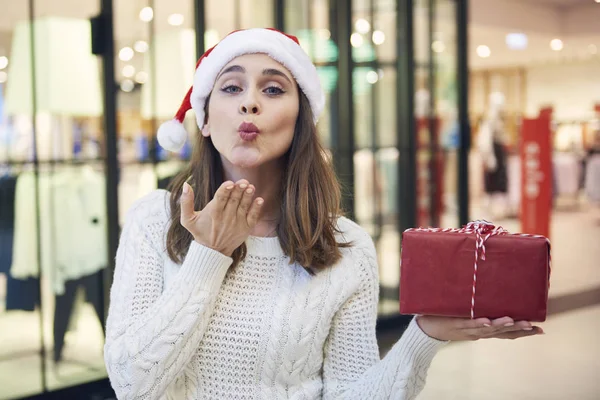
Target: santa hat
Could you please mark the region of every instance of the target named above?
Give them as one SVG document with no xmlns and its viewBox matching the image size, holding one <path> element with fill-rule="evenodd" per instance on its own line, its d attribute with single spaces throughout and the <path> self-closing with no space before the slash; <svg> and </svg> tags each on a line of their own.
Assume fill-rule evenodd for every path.
<svg viewBox="0 0 600 400">
<path fill-rule="evenodd" d="M 180 150 L 184 145 L 188 136 L 183 125 L 183 121 L 188 110 L 193 109 L 195 113 L 198 126 L 202 129 L 205 117 L 204 112 L 205 103 L 213 88 L 216 79 L 221 70 L 234 58 L 246 54 L 264 53 L 280 63 L 289 70 L 308 99 L 313 113 L 315 124 L 324 107 L 325 98 L 316 69 L 308 56 L 300 46 L 297 38 L 273 29 L 254 28 L 256 29 L 240 30 L 232 32 L 216 45 L 204 53 L 197 63 L 193 84 L 186 95 L 173 120 L 166 122 L 160 126 L 157 134 L 159 144 L 165 149 L 175 152 Z"/>
</svg>

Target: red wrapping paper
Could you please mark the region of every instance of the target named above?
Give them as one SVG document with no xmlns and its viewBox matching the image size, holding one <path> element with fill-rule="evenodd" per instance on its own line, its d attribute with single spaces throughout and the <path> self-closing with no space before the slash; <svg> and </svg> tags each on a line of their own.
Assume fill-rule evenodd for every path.
<svg viewBox="0 0 600 400">
<path fill-rule="evenodd" d="M 403 235 L 401 260 L 400 313 L 474 318 L 485 317 L 492 319 L 507 316 L 517 320 L 540 322 L 546 320 L 550 267 L 550 245 L 545 237 L 514 234 L 503 234 L 488 236 L 484 234 L 452 232 L 430 232 L 418 230 L 407 230 Z M 475 292 L 473 296 L 476 242 L 485 239 L 485 260 L 482 260 L 482 250 L 478 252 Z"/>
</svg>

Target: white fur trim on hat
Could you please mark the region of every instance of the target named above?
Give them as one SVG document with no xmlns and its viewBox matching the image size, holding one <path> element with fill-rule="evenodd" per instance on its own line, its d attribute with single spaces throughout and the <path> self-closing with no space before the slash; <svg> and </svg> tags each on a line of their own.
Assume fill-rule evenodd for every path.
<svg viewBox="0 0 600 400">
<path fill-rule="evenodd" d="M 216 79 L 221 70 L 232 60 L 237 57 L 246 54 L 264 53 L 280 63 L 289 70 L 308 99 L 313 113 L 315 124 L 324 108 L 325 102 L 325 97 L 316 68 L 304 50 L 294 41 L 280 32 L 261 28 L 236 31 L 227 36 L 217 44 L 210 54 L 203 59 L 196 69 L 190 103 L 196 115 L 198 126 L 202 129 L 204 122 L 204 109 L 205 103 L 213 88 Z"/>
<path fill-rule="evenodd" d="M 157 133 L 157 138 L 160 146 L 169 151 L 176 152 L 182 149 L 187 139 L 187 133 L 182 123 L 175 119 L 174 119 L 161 124 Z"/>
</svg>

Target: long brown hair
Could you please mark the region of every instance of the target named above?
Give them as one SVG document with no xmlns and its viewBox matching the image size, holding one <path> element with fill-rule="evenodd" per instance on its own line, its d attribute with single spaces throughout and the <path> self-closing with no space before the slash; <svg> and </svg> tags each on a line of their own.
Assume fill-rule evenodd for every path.
<svg viewBox="0 0 600 400">
<path fill-rule="evenodd" d="M 337 178 L 318 137 L 309 101 L 303 92 L 299 90 L 299 113 L 295 126 L 294 135 L 290 148 L 284 156 L 285 168 L 282 181 L 281 200 L 281 219 L 277 229 L 277 235 L 284 253 L 311 273 L 332 265 L 341 258 L 340 248 L 349 247 L 351 243 L 337 243 L 335 235 L 337 218 L 343 214 L 340 208 L 341 193 Z M 180 209 L 179 202 L 183 185 L 186 181 L 193 187 L 195 196 L 195 210 L 202 210 L 213 198 L 217 190 L 224 180 L 224 174 L 220 155 L 214 146 L 210 137 L 198 136 L 198 142 L 194 148 L 189 166 L 176 176 L 170 185 L 171 222 L 167 235 L 167 249 L 169 257 L 175 262 L 181 263 L 186 255 L 193 237 L 180 223 Z M 234 267 L 245 258 L 247 250 L 243 244 L 232 253 Z M 207 99 L 204 114 L 208 116 L 208 104 L 211 99 Z"/>
</svg>

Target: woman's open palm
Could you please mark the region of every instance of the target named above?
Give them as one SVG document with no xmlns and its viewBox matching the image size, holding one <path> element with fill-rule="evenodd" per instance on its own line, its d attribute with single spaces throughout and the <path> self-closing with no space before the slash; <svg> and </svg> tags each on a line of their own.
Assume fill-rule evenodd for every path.
<svg viewBox="0 0 600 400">
<path fill-rule="evenodd" d="M 185 182 L 180 201 L 181 211 L 181 223 L 193 236 L 195 241 L 222 253 L 228 256 L 247 239 L 251 231 L 257 223 L 264 200 L 259 197 L 253 200 L 255 189 L 248 181 L 243 179 L 235 183 L 230 181 L 224 182 L 217 191 L 214 197 L 202 211 L 194 211 L 194 192 L 190 185 Z"/>
</svg>

